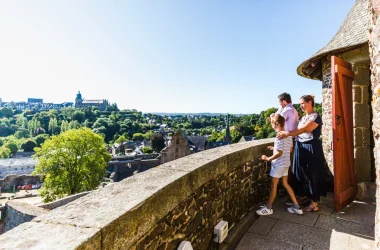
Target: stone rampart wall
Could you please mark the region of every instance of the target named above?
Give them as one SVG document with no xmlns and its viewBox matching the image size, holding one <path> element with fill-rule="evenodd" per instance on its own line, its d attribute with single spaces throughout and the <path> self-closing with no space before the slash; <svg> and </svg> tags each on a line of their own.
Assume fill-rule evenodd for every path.
<svg viewBox="0 0 380 250">
<path fill-rule="evenodd" d="M 208 249 L 215 248 L 212 238 L 214 226 L 222 219 L 228 221 L 230 228 L 234 227 L 239 220 L 259 202 L 267 198 L 269 191 L 269 167 L 257 160 L 263 154 L 271 154 L 267 147 L 273 144 L 273 138 L 255 141 L 230 145 L 197 153 L 162 165 L 90 193 L 87 195 L 38 217 L 0 236 L 1 246 L 5 249 L 24 246 L 44 249 L 53 246 L 59 246 L 63 249 L 176 249 L 182 240 L 190 240 L 195 249 Z"/>
<path fill-rule="evenodd" d="M 4 232 L 6 232 L 26 222 L 30 221 L 34 218 L 38 216 L 47 212 L 43 209 L 35 206 L 24 203 L 16 202 L 9 202 L 7 203 L 6 204 L 6 210 L 5 221 Z"/>
</svg>

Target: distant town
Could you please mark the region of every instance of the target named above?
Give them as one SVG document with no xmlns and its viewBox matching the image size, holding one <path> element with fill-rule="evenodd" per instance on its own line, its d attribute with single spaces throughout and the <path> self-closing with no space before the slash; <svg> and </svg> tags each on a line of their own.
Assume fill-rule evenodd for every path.
<svg viewBox="0 0 380 250">
<path fill-rule="evenodd" d="M 3 102 L 1 97 L 0 100 L 0 107 L 5 107 L 19 111 L 32 110 L 37 111 L 41 111 L 56 110 L 58 111 L 63 108 L 72 107 L 78 108 L 91 107 L 98 107 L 100 111 L 105 111 L 108 105 L 108 100 L 102 99 L 83 99 L 79 90 L 77 96 L 76 94 L 75 102 L 53 103 L 45 103 L 42 98 L 28 98 L 27 101 L 23 101 L 17 102 L 13 101 L 7 102 Z"/>
</svg>

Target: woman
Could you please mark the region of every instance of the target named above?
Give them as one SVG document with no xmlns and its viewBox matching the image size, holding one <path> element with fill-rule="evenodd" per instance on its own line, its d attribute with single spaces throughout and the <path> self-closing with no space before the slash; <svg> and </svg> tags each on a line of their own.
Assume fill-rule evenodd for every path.
<svg viewBox="0 0 380 250">
<path fill-rule="evenodd" d="M 322 144 L 319 138 L 320 138 L 322 126 L 322 119 L 314 110 L 314 96 L 310 95 L 303 95 L 300 100 L 300 106 L 302 110 L 306 115 L 301 118 L 297 129 L 289 132 L 282 131 L 277 134 L 277 138 L 285 138 L 289 136 L 297 136 L 294 152 L 292 171 L 293 171 L 295 181 L 294 188 L 296 195 L 301 196 L 308 196 L 312 200 L 310 204 L 302 209 L 306 212 L 319 211 L 318 204 L 320 200 L 320 196 L 326 196 L 326 190 L 324 172 L 324 158 Z"/>
</svg>

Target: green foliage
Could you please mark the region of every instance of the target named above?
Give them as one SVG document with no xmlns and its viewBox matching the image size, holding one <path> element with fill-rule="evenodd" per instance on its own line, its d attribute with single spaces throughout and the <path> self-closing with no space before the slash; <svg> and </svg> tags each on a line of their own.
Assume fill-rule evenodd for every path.
<svg viewBox="0 0 380 250">
<path fill-rule="evenodd" d="M 1 148 L 0 146 L 0 158 L 9 158 L 11 155 L 11 151 L 6 147 L 2 146 Z"/>
<path fill-rule="evenodd" d="M 77 121 L 79 123 L 83 123 L 85 120 L 85 114 L 84 112 L 80 110 L 76 110 L 72 115 L 71 119 Z"/>
<path fill-rule="evenodd" d="M 43 134 L 39 135 L 35 137 L 35 141 L 37 145 L 37 147 L 40 147 L 45 141 L 45 140 L 49 139 L 49 135 L 47 134 Z"/>
<path fill-rule="evenodd" d="M 50 118 L 50 120 L 48 126 L 48 130 L 50 135 L 58 134 L 59 132 L 58 122 L 56 118 Z"/>
<path fill-rule="evenodd" d="M 165 141 L 164 137 L 160 134 L 155 133 L 155 134 L 152 135 L 151 140 L 151 145 L 154 152 L 160 152 L 164 147 L 165 149 Z"/>
<path fill-rule="evenodd" d="M 242 135 L 239 131 L 235 130 L 232 130 L 231 133 L 231 141 L 232 143 L 236 143 L 241 139 Z"/>
<path fill-rule="evenodd" d="M 9 118 L 13 116 L 13 110 L 9 108 L 5 107 L 1 108 L 0 109 L 0 119 L 1 117 L 5 117 Z"/>
<path fill-rule="evenodd" d="M 15 154 L 18 150 L 18 147 L 16 143 L 11 141 L 9 142 L 8 142 L 3 146 L 9 149 L 11 153 L 11 154 Z"/>
<path fill-rule="evenodd" d="M 65 132 L 70 129 L 69 122 L 65 120 L 63 120 L 61 124 L 61 130 L 60 128 L 61 132 Z"/>
<path fill-rule="evenodd" d="M 37 147 L 37 143 L 33 140 L 32 139 L 28 139 L 21 145 L 21 149 L 23 149 L 25 153 L 26 152 L 33 152 L 35 147 Z"/>
<path fill-rule="evenodd" d="M 17 139 L 28 138 L 30 137 L 30 133 L 29 130 L 25 129 L 21 129 L 17 131 L 14 135 Z"/>
<path fill-rule="evenodd" d="M 123 135 L 121 136 L 120 136 L 114 141 L 117 143 L 121 144 L 125 142 L 127 142 L 127 138 Z"/>
<path fill-rule="evenodd" d="M 145 154 L 149 154 L 153 153 L 153 149 L 149 147 L 144 147 L 140 150 Z"/>
<path fill-rule="evenodd" d="M 132 140 L 135 141 L 140 141 L 144 140 L 145 137 L 144 136 L 142 133 L 136 133 L 134 134 L 133 135 Z"/>
<path fill-rule="evenodd" d="M 221 132 L 215 131 L 213 132 L 212 132 L 211 136 L 206 140 L 209 142 L 220 142 L 224 140 L 224 138 L 225 134 Z"/>
<path fill-rule="evenodd" d="M 44 185 L 40 192 L 46 203 L 61 197 L 66 194 L 70 195 L 88 190 L 92 190 L 98 187 L 106 173 L 106 167 L 111 157 L 107 151 L 102 137 L 94 133 L 89 128 L 81 128 L 77 130 L 69 130 L 57 136 L 53 136 L 50 140 L 45 141 L 40 148 L 35 148 L 36 153 L 34 157 L 38 158 L 38 162 L 34 174 L 40 174 L 44 180 Z"/>
</svg>

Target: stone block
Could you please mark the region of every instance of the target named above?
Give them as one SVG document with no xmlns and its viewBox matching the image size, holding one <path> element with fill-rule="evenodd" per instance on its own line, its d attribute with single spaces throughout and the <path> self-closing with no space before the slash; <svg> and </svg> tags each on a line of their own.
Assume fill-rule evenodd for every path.
<svg viewBox="0 0 380 250">
<path fill-rule="evenodd" d="M 362 129 L 360 128 L 354 128 L 354 146 L 355 148 L 362 147 L 363 147 L 363 140 Z"/>
<path fill-rule="evenodd" d="M 268 237 L 275 239 L 277 239 L 295 243 L 300 245 L 313 247 L 315 249 L 329 249 L 329 245 L 331 233 L 331 231 L 328 231 L 298 224 L 294 223 L 287 222 L 279 220 L 275 225 L 269 234 Z M 295 216 L 298 217 L 303 217 L 301 216 Z"/>
<path fill-rule="evenodd" d="M 302 245 L 298 245 L 293 243 L 288 242 L 286 239 L 282 240 L 275 239 L 272 237 L 265 237 L 255 234 L 251 233 L 247 233 L 240 242 L 236 249 L 237 250 L 248 250 L 259 249 L 266 250 L 266 249 L 270 250 L 277 249 L 298 250 L 302 250 Z"/>
<path fill-rule="evenodd" d="M 354 85 L 367 86 L 371 85 L 370 84 L 370 74 L 369 67 L 364 65 L 358 65 L 356 66 L 355 67 L 355 76 L 353 82 Z"/>
<path fill-rule="evenodd" d="M 369 201 L 359 201 L 355 200 L 350 204 L 345 207 L 345 208 L 338 212 L 335 212 L 332 216 L 346 221 L 353 222 L 351 223 L 362 225 L 367 227 L 363 227 L 363 235 L 366 230 L 371 230 L 365 228 L 369 227 L 373 229 L 373 228 L 375 224 L 375 216 L 376 206 L 373 202 Z M 368 231 L 366 235 L 369 237 L 373 237 L 373 231 Z"/>
<path fill-rule="evenodd" d="M 368 147 L 370 146 L 370 142 L 371 138 L 370 137 L 370 132 L 369 128 L 365 127 L 363 127 L 362 130 L 362 137 L 363 147 Z"/>
<path fill-rule="evenodd" d="M 369 147 L 363 147 L 361 148 L 354 148 L 354 163 L 356 174 L 357 182 L 370 182 L 371 180 L 371 160 L 370 155 L 371 153 Z"/>
<path fill-rule="evenodd" d="M 362 103 L 367 104 L 369 103 L 369 91 L 367 86 L 362 86 L 361 90 L 362 94 Z"/>
<path fill-rule="evenodd" d="M 369 127 L 370 125 L 370 118 L 369 114 L 370 112 L 370 108 L 368 104 L 362 104 L 354 103 L 353 106 L 353 117 L 354 115 L 353 126 L 356 127 Z"/>
<path fill-rule="evenodd" d="M 360 86 L 353 86 L 352 91 L 353 89 L 353 102 L 358 103 L 362 103 L 362 93 L 361 89 L 362 90 Z"/>
<path fill-rule="evenodd" d="M 261 216 L 251 227 L 248 231 L 255 234 L 262 235 L 264 236 L 268 234 L 277 221 L 278 220 L 273 218 Z"/>
<path fill-rule="evenodd" d="M 334 229 L 338 231 L 343 232 L 349 234 L 360 236 L 365 236 L 374 239 L 374 230 L 373 226 L 368 226 L 341 219 L 338 214 L 339 219 L 330 216 L 320 215 L 319 219 L 318 220 L 315 225 L 316 228 L 318 228 L 330 231 Z M 362 217 L 364 217 L 363 215 L 362 213 Z"/>
</svg>

